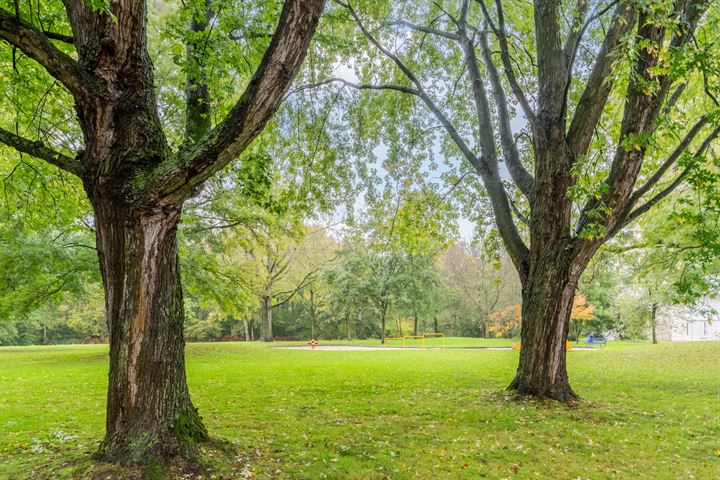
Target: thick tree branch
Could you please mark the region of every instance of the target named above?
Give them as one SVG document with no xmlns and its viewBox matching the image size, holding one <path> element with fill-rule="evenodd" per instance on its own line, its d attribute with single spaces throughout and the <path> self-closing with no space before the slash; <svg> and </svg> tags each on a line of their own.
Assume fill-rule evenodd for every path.
<svg viewBox="0 0 720 480">
<path fill-rule="evenodd" d="M 49 31 L 43 31 L 43 33 L 48 39 L 55 40 L 72 45 L 74 45 L 74 38 L 71 36 Z"/>
<path fill-rule="evenodd" d="M 601 223 L 608 232 L 616 231 L 618 225 L 623 223 L 622 214 L 627 211 L 631 195 L 646 154 L 646 138 L 656 129 L 656 120 L 669 93 L 671 82 L 669 75 L 658 76 L 653 72 L 660 62 L 666 35 L 666 27 L 653 22 L 645 13 L 641 13 L 637 23 L 637 35 L 641 46 L 628 88 L 617 148 L 606 181 L 607 189 L 600 200 L 592 200 L 585 205 L 578 223 L 579 232 L 589 221 L 590 215 L 601 203 L 609 213 L 604 215 Z M 674 33 L 670 42 L 671 48 L 683 45 L 689 41 L 699 21 L 707 7 L 706 0 L 690 0 L 685 4 L 686 9 L 680 13 L 680 29 Z"/>
<path fill-rule="evenodd" d="M 285 93 L 290 86 L 304 59 L 324 5 L 324 0 L 286 0 L 282 11 L 277 29 L 259 67 L 242 95 L 227 117 L 197 144 L 183 145 L 176 157 L 165 161 L 152 171 L 147 188 L 169 198 L 182 199 L 197 185 L 203 182 L 238 156 L 262 130 L 279 107 Z"/>
<path fill-rule="evenodd" d="M 534 179 L 523 165 L 512 133 L 507 98 L 491 54 L 486 35 L 482 33 L 480 41 L 483 59 L 491 84 L 498 117 L 500 137 L 503 153 L 503 158 L 513 180 L 520 190 L 532 204 L 532 200 Z"/>
<path fill-rule="evenodd" d="M 620 4 L 616 11 L 611 25 L 600 49 L 584 90 L 574 112 L 567 135 L 567 142 L 573 153 L 577 156 L 586 154 L 610 93 L 613 85 L 611 79 L 612 65 L 623 38 L 632 28 L 635 23 L 636 13 L 632 7 Z"/>
<path fill-rule="evenodd" d="M 297 88 L 292 90 L 289 95 L 298 93 L 307 90 L 333 83 L 339 83 L 352 88 L 360 90 L 391 90 L 419 96 L 419 91 L 415 89 L 398 85 L 390 84 L 360 84 L 337 77 L 333 77 L 316 83 L 302 85 Z"/>
<path fill-rule="evenodd" d="M 48 147 L 39 141 L 32 141 L 0 128 L 0 142 L 15 149 L 15 150 L 46 161 L 51 164 L 58 167 L 79 177 L 82 176 L 83 170 L 82 164 L 74 158 L 62 154 Z"/>
<path fill-rule="evenodd" d="M 519 83 L 513 69 L 511 57 L 509 50 L 503 10 L 501 0 L 496 0 L 496 4 L 498 19 L 498 27 L 494 24 L 487 8 L 483 0 L 476 0 L 480 5 L 486 20 L 496 36 L 500 45 L 501 55 L 504 71 L 510 85 L 512 92 L 522 109 L 525 117 L 534 131 L 536 124 L 535 113 L 529 103 L 526 96 Z"/>
<path fill-rule="evenodd" d="M 565 100 L 565 83 L 566 64 L 562 49 L 560 21 L 560 11 L 562 2 L 558 0 L 535 0 L 534 17 L 538 71 L 537 78 L 538 82 L 537 115 L 541 122 L 548 121 L 548 125 L 556 126 L 564 122 Z M 546 128 L 545 135 L 550 134 L 550 129 Z M 497 5 L 501 5 L 501 0 L 496 0 Z"/>
<path fill-rule="evenodd" d="M 497 158 L 491 113 L 484 80 L 481 75 L 479 64 L 475 49 L 475 45 L 468 35 L 467 28 L 467 18 L 469 7 L 469 0 L 464 0 L 462 4 L 461 15 L 458 23 L 460 43 L 463 51 L 466 67 L 471 84 L 478 124 L 478 131 L 480 148 L 484 162 L 484 168 L 493 171 L 497 171 Z"/>
<path fill-rule="evenodd" d="M 29 23 L 17 17 L 12 13 L 0 8 L 0 38 L 21 50 L 29 57 L 38 62 L 51 75 L 62 83 L 76 99 L 88 100 L 94 98 L 97 94 L 98 80 L 83 70 L 76 61 L 61 51 L 50 41 L 49 37 Z"/>
<path fill-rule="evenodd" d="M 396 20 L 388 23 L 387 26 L 402 26 L 420 32 L 434 35 L 445 38 L 451 40 L 458 41 L 459 39 L 457 34 L 437 29 L 426 27 L 419 25 L 403 20 Z"/>
<path fill-rule="evenodd" d="M 651 22 L 643 13 L 639 18 L 637 35 L 642 43 L 627 92 L 618 143 L 608 175 L 605 181 L 606 190 L 600 199 L 592 198 L 583 208 L 577 227 L 580 232 L 590 220 L 599 205 L 602 205 L 607 213 L 602 215 L 601 225 L 610 232 L 620 220 L 619 214 L 623 212 L 638 176 L 646 153 L 646 135 L 654 129 L 655 121 L 667 91 L 658 86 L 651 88 L 646 87 L 657 78 L 652 73 L 660 60 L 660 54 L 665 36 L 665 28 Z"/>
</svg>

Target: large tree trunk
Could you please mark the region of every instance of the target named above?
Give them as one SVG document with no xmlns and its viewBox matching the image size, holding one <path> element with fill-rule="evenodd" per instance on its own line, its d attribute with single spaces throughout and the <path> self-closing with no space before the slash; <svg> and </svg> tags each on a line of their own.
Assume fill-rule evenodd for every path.
<svg viewBox="0 0 720 480">
<path fill-rule="evenodd" d="M 523 288 L 520 362 L 516 375 L 509 388 L 522 394 L 550 398 L 562 401 L 570 401 L 578 398 L 570 386 L 566 368 L 566 343 L 572 306 L 580 270 L 568 260 L 559 255 L 549 254 L 535 265 Z"/>
<path fill-rule="evenodd" d="M 149 459 L 164 459 L 182 452 L 197 441 L 207 437 L 207 432 L 190 399 L 185 374 L 183 326 L 184 317 L 182 291 L 179 277 L 176 232 L 182 205 L 162 205 L 141 210 L 124 207 L 117 198 L 99 198 L 91 193 L 94 208 L 98 250 L 106 297 L 106 310 L 110 343 L 110 364 L 107 406 L 106 435 L 98 453 L 103 459 L 125 463 L 145 462 Z"/>
<path fill-rule="evenodd" d="M 272 296 L 263 296 L 261 299 L 261 340 L 265 342 L 273 342 L 272 321 Z"/>
<path fill-rule="evenodd" d="M 182 295 L 178 270 L 176 230 L 184 200 L 194 193 L 206 180 L 237 158 L 261 131 L 279 107 L 303 61 L 325 3 L 321 0 L 286 0 L 271 41 L 257 69 L 227 116 L 210 130 L 207 81 L 202 68 L 190 68 L 198 78 L 188 79 L 187 141 L 174 152 L 164 135 L 155 92 L 163 87 L 154 82 L 154 70 L 147 47 L 145 0 L 108 2 L 109 9 L 98 9 L 81 0 L 63 1 L 75 51 L 59 50 L 45 33 L 22 18 L 17 7 L 15 16 L 0 8 L 0 38 L 42 66 L 72 96 L 83 139 L 68 138 L 67 146 L 82 144 L 82 149 L 68 156 L 36 141 L 31 141 L 0 128 L 0 142 L 37 157 L 81 178 L 95 211 L 96 242 L 106 294 L 107 323 L 111 339 L 106 435 L 99 452 L 103 458 L 129 463 L 163 460 L 208 434 L 190 400 L 185 378 Z M 207 1 L 203 12 L 205 19 L 194 19 L 190 29 L 199 34 L 212 16 Z M 203 67 L 196 45 L 188 44 L 191 67 Z"/>
</svg>

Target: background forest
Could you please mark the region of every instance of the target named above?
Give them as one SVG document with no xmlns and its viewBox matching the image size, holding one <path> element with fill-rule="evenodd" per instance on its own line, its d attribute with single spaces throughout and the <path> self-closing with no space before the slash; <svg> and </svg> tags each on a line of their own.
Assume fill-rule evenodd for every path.
<svg viewBox="0 0 720 480">
<path fill-rule="evenodd" d="M 242 189 L 218 188 L 197 200 L 181 227 L 186 333 L 189 341 L 285 339 L 361 339 L 436 331 L 457 337 L 518 337 L 520 324 L 520 285 L 515 271 L 492 233 L 478 230 L 464 239 L 460 230 L 469 224 L 453 214 L 452 202 L 458 200 L 429 189 L 385 192 L 350 223 L 333 221 L 323 214 L 310 218 L 300 212 L 259 205 L 248 206 Z M 93 245 L 93 230 L 83 204 L 68 190 L 63 202 L 49 196 L 23 198 L 23 181 L 42 182 L 42 173 L 21 162 L 6 182 L 6 195 L 13 195 L 17 206 L 27 212 L 22 222 L 5 213 L 0 258 L 0 284 L 6 293 L 0 301 L 0 345 L 16 345 L 107 341 L 102 288 Z M 574 340 L 590 333 L 611 333 L 625 339 L 649 339 L 653 310 L 677 303 L 692 304 L 699 295 L 711 294 L 717 286 L 706 282 L 717 269 L 717 259 L 705 263 L 696 255 L 707 254 L 692 245 L 699 233 L 670 225 L 670 219 L 702 214 L 689 190 L 616 242 L 606 246 L 584 274 L 573 311 L 569 337 Z M 31 214 L 37 208 L 56 212 L 55 223 Z"/>
</svg>

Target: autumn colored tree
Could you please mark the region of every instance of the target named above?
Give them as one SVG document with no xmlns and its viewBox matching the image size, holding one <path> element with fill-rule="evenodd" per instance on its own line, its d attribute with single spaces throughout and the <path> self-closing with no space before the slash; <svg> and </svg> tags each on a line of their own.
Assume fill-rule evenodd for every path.
<svg viewBox="0 0 720 480">
<path fill-rule="evenodd" d="M 590 321 L 595 319 L 595 305 L 588 305 L 586 297 L 581 293 L 576 293 L 573 302 L 573 304 L 570 316 L 571 321 L 570 326 L 572 331 L 571 338 L 577 341 L 582 333 L 584 326 Z"/>
<path fill-rule="evenodd" d="M 522 309 L 520 304 L 513 304 L 491 313 L 489 317 L 491 322 L 489 329 L 489 331 L 499 338 L 512 336 L 513 334 L 521 324 L 521 313 Z"/>
</svg>

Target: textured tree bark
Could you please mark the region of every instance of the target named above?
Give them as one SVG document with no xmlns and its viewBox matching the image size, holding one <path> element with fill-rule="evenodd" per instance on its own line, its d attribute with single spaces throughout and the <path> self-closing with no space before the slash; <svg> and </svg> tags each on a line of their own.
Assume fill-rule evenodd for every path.
<svg viewBox="0 0 720 480">
<path fill-rule="evenodd" d="M 190 399 L 185 374 L 183 326 L 184 314 L 179 272 L 176 233 L 182 208 L 180 204 L 158 205 L 143 210 L 127 207 L 115 197 L 108 198 L 91 195 L 95 213 L 97 244 L 106 296 L 106 308 L 110 342 L 110 364 L 107 406 L 106 435 L 98 453 L 101 459 L 129 464 L 143 462 L 153 458 L 160 460 L 183 453 L 196 442 L 207 437 L 207 432 Z"/>
<path fill-rule="evenodd" d="M 273 342 L 272 319 L 272 297 L 268 296 L 263 296 L 261 300 L 261 340 L 264 342 Z"/>
<path fill-rule="evenodd" d="M 566 366 L 566 344 L 570 315 L 577 281 L 562 275 L 548 275 L 531 282 L 523 293 L 520 361 L 516 375 L 509 388 L 521 394 L 550 398 L 562 401 L 570 401 L 578 398 L 570 386 Z"/>
</svg>

